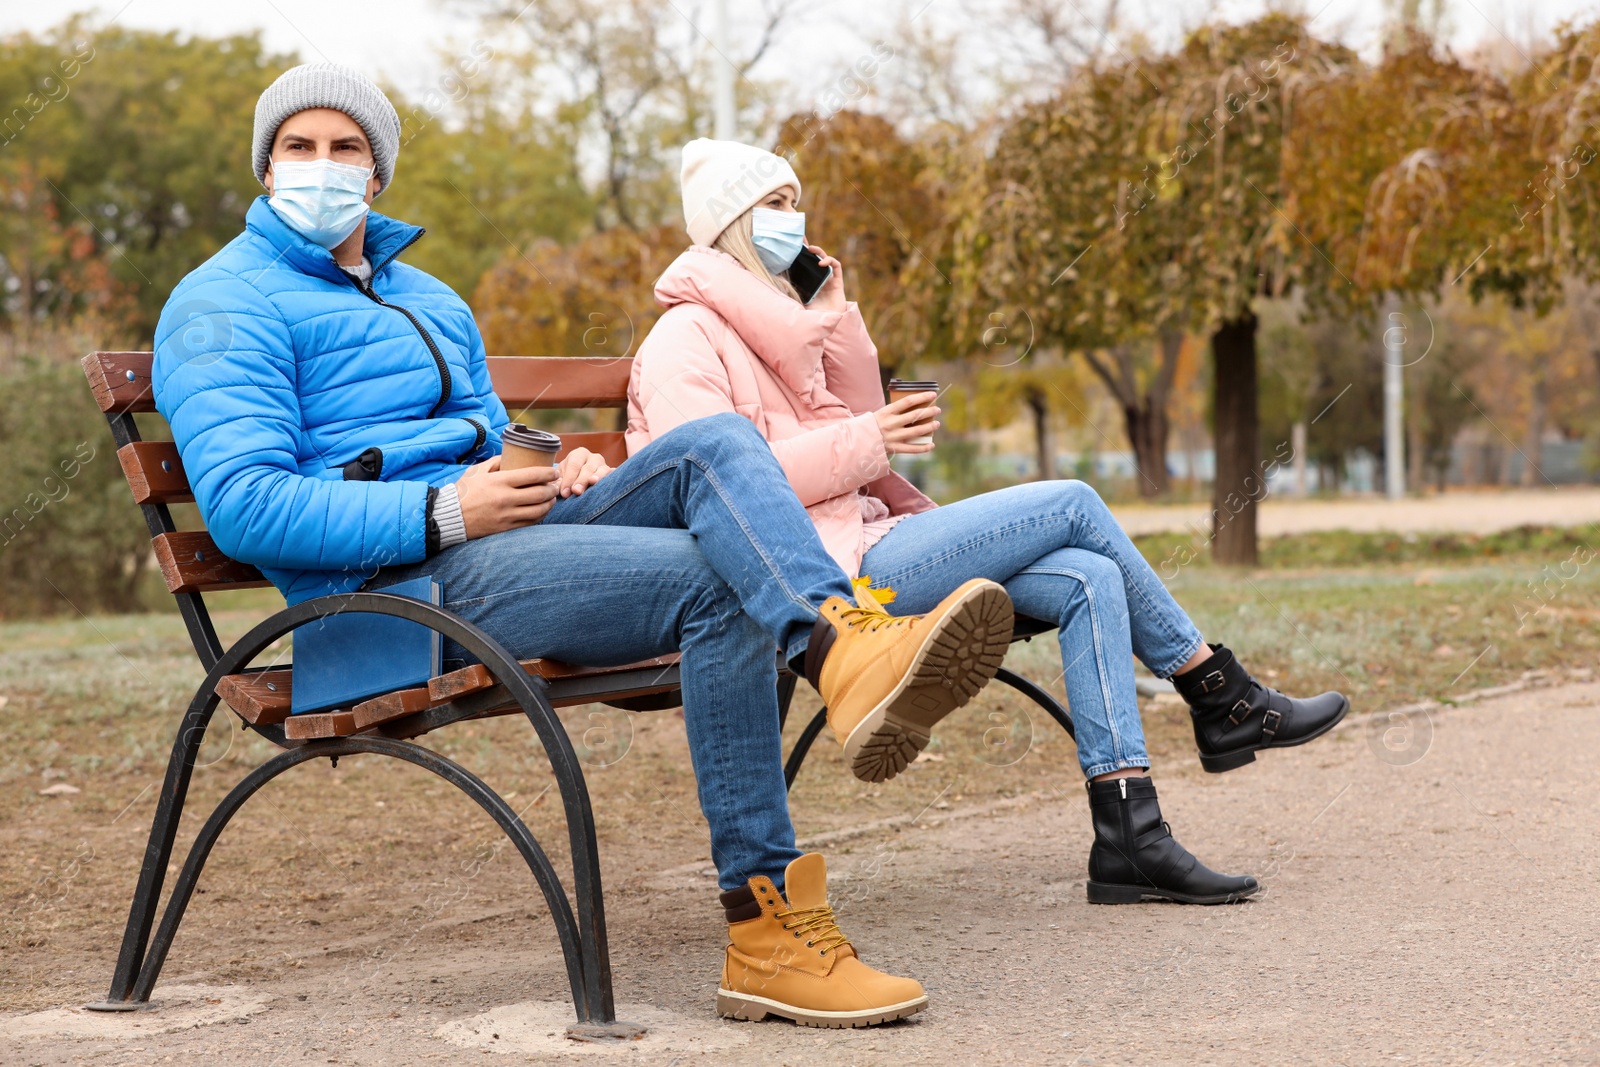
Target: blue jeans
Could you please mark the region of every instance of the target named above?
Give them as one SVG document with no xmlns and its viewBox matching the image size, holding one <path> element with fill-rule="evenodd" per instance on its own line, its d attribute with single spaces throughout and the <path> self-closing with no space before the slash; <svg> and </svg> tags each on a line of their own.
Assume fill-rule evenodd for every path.
<svg viewBox="0 0 1600 1067">
<path fill-rule="evenodd" d="M 876 587 L 893 587 L 897 592 L 896 613 L 925 613 L 965 580 L 981 576 L 1004 584 L 1018 613 L 1057 624 L 1067 693 L 1082 768 L 1088 778 L 1120 769 L 1150 767 L 1137 703 L 1131 651 L 1156 675 L 1170 678 L 1202 645 L 1201 635 L 1118 524 L 1094 489 L 1082 481 L 1045 481 L 994 491 L 904 519 L 865 554 L 862 569 Z"/>
<path fill-rule="evenodd" d="M 556 502 L 543 522 L 457 545 L 421 563 L 383 569 L 366 587 L 377 588 L 427 573 L 442 585 L 445 607 L 484 629 L 518 658 L 548 657 L 591 666 L 622 664 L 679 650 L 687 739 L 722 889 L 733 889 L 762 874 L 781 886 L 786 865 L 799 855 L 787 806 L 776 695 L 777 649 L 790 659 L 804 651 L 821 603 L 830 596 L 852 596 L 850 580 L 829 556 L 765 441 L 749 421 L 731 413 L 687 423 L 651 443 L 585 492 Z M 461 646 L 446 642 L 446 660 L 468 659 Z"/>
</svg>

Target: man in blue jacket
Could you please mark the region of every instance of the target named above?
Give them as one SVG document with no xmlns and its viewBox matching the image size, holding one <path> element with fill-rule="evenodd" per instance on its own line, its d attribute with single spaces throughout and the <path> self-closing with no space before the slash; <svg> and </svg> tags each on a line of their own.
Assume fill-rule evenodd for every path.
<svg viewBox="0 0 1600 1067">
<path fill-rule="evenodd" d="M 865 738 L 902 761 L 926 743 L 929 708 L 947 714 L 991 679 L 1010 634 L 1010 603 L 996 584 L 975 579 L 927 616 L 893 618 L 873 600 L 857 604 L 850 580 L 828 556 L 765 441 L 746 419 L 729 414 L 681 426 L 611 471 L 599 457 L 577 448 L 555 469 L 499 470 L 501 435 L 510 420 L 491 388 L 482 340 L 467 305 L 446 286 L 398 258 L 424 231 L 368 210 L 393 177 L 401 127 L 393 106 L 368 78 L 328 63 L 292 68 L 263 93 L 255 111 L 254 172 L 268 192 L 249 207 L 245 231 L 179 284 L 157 324 L 154 386 L 210 532 L 226 554 L 258 566 L 291 603 L 430 574 L 443 588 L 445 606 L 489 632 L 513 654 L 606 666 L 679 650 L 687 734 L 733 939 L 718 1006 L 750 1019 L 769 1012 L 819 1025 L 863 1025 L 913 1014 L 927 1003 L 919 983 L 866 968 L 832 922 L 821 856 L 799 856 L 787 809 L 776 704 L 774 646 L 821 692 L 836 730 Z M 797 914 L 807 930 L 804 951 L 776 930 Z M 451 642 L 446 660 L 466 656 Z"/>
</svg>

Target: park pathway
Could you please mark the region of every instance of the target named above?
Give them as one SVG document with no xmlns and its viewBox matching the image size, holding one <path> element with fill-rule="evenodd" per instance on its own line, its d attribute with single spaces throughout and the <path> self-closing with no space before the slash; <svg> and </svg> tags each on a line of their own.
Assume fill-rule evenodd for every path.
<svg viewBox="0 0 1600 1067">
<path fill-rule="evenodd" d="M 652 1025 L 652 1035 L 629 1049 L 577 1053 L 561 1039 L 562 1008 L 512 1003 L 481 1014 L 419 1016 L 395 998 L 427 978 L 402 975 L 384 987 L 354 987 L 326 967 L 190 994 L 191 1001 L 144 1017 L 31 1016 L 0 1019 L 0 1062 L 24 1064 L 513 1063 L 786 1064 L 1507 1064 L 1600 1062 L 1600 683 L 1527 689 L 1476 704 L 1400 717 L 1357 717 L 1328 738 L 1216 778 L 1187 765 L 1164 768 L 1164 811 L 1180 838 L 1218 867 L 1259 871 L 1267 888 L 1256 902 L 1232 907 L 1092 907 L 1084 901 L 1084 865 L 1089 839 L 1083 794 L 1023 797 L 984 812 L 938 807 L 958 784 L 925 770 L 907 793 L 908 824 L 831 842 L 836 899 L 866 959 L 920 975 L 932 994 L 932 1009 L 907 1024 L 864 1031 L 802 1031 L 784 1023 L 727 1024 L 711 1015 L 721 936 L 695 866 L 665 872 L 629 871 L 625 857 L 611 856 L 608 891 L 622 1013 Z M 446 948 L 459 959 L 417 959 L 419 967 L 506 971 L 490 927 L 479 921 L 479 940 Z M 494 979 L 510 992 L 527 988 L 514 972 Z M 543 972 L 554 960 L 523 960 Z"/>
<path fill-rule="evenodd" d="M 1437 496 L 1419 497 L 1393 502 L 1377 497 L 1299 500 L 1280 495 L 1267 498 L 1260 504 L 1259 533 L 1268 536 L 1338 529 L 1364 531 L 1489 533 L 1524 525 L 1571 527 L 1600 522 L 1600 488 L 1583 487 L 1562 489 L 1459 491 Z M 1112 508 L 1129 535 L 1209 529 L 1209 507 L 1204 504 L 1147 505 L 1130 503 Z"/>
</svg>

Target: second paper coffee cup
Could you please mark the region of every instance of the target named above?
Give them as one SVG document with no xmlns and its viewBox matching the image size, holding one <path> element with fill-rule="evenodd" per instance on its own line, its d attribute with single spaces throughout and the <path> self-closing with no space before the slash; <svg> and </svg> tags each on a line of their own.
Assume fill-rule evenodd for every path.
<svg viewBox="0 0 1600 1067">
<path fill-rule="evenodd" d="M 539 466 L 552 466 L 561 448 L 561 440 L 558 435 L 544 431 L 530 428 L 518 423 L 512 423 L 502 432 L 502 470 L 511 470 Z"/>
<path fill-rule="evenodd" d="M 893 403 L 909 395 L 927 392 L 937 393 L 939 388 L 937 381 L 927 380 L 911 380 L 891 379 L 888 384 L 889 402 Z M 911 439 L 908 443 L 917 444 L 933 444 L 933 439 L 930 435 Z"/>
</svg>

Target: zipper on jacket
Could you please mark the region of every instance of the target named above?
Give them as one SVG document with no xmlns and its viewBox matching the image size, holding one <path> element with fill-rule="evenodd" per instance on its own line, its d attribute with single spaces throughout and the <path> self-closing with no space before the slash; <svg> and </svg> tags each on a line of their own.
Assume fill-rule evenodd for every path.
<svg viewBox="0 0 1600 1067">
<path fill-rule="evenodd" d="M 405 307 L 388 302 L 376 293 L 370 281 L 364 282 L 352 275 L 345 274 L 361 292 L 381 306 L 396 310 L 405 315 L 424 341 L 435 363 L 441 379 L 440 396 L 429 412 L 428 417 L 432 418 L 450 397 L 452 385 L 452 378 L 446 361 L 432 337 L 414 314 Z M 374 278 L 379 267 L 373 266 Z"/>
<path fill-rule="evenodd" d="M 472 446 L 454 461 L 457 464 L 464 464 L 482 447 L 486 440 L 487 431 L 485 426 L 480 424 L 476 419 L 469 417 L 462 417 L 474 427 L 476 436 Z"/>
</svg>

